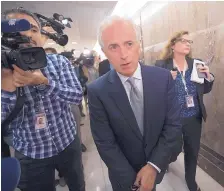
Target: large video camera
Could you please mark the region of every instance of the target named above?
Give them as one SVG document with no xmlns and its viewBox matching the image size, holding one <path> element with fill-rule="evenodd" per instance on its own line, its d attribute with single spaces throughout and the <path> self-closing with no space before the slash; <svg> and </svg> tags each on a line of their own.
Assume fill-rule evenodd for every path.
<svg viewBox="0 0 224 191">
<path fill-rule="evenodd" d="M 42 28 L 47 26 L 52 28 L 56 33 L 52 33 L 48 32 L 43 29 L 41 31 L 42 34 L 47 36 L 61 46 L 65 46 L 68 42 L 68 36 L 63 33 L 63 31 L 65 28 L 66 27 L 71 28 L 71 25 L 68 23 L 73 21 L 72 20 L 71 18 L 66 18 L 62 15 L 60 15 L 56 13 L 53 14 L 53 18 L 48 18 L 38 13 L 35 13 L 35 14 L 39 19 L 41 23 L 42 27 Z"/>
<path fill-rule="evenodd" d="M 10 20 L 5 20 L 1 21 L 1 30 L 2 34 L 1 43 L 1 67 L 6 68 L 13 69 L 12 66 L 14 64 L 18 66 L 20 68 L 25 71 L 29 70 L 33 70 L 43 68 L 47 65 L 46 55 L 44 49 L 40 47 L 28 47 L 26 48 L 21 45 L 25 44 L 29 44 L 30 40 L 27 36 L 22 36 L 19 32 L 30 30 L 31 26 L 29 22 L 27 20 L 23 19 L 8 19 Z"/>
</svg>

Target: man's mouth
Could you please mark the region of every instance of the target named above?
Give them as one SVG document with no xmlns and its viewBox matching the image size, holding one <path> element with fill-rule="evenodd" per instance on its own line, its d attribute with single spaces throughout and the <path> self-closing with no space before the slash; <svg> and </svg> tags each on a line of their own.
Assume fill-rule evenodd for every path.
<svg viewBox="0 0 224 191">
<path fill-rule="evenodd" d="M 127 63 L 120 65 L 122 66 L 127 66 L 131 63 L 129 62 Z"/>
</svg>

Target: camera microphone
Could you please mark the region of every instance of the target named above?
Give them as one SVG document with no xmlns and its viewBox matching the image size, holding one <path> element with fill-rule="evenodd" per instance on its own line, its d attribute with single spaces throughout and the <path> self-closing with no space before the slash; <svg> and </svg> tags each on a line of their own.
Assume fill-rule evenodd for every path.
<svg viewBox="0 0 224 191">
<path fill-rule="evenodd" d="M 4 33 L 15 33 L 17 32 L 30 30 L 31 26 L 29 22 L 25 19 L 8 19 L 10 20 L 5 20 L 1 21 L 1 32 Z"/>
</svg>

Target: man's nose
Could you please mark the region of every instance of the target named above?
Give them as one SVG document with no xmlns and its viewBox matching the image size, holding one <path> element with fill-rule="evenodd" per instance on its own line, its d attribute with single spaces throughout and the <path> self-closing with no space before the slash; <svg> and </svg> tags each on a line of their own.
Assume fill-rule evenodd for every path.
<svg viewBox="0 0 224 191">
<path fill-rule="evenodd" d="M 128 50 L 124 47 L 120 49 L 121 53 L 121 58 L 122 60 L 126 60 L 128 56 Z"/>
</svg>

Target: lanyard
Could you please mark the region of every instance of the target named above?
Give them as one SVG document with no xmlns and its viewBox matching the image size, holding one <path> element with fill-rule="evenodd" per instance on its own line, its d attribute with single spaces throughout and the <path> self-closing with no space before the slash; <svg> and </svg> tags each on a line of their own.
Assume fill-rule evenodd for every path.
<svg viewBox="0 0 224 191">
<path fill-rule="evenodd" d="M 35 90 L 35 96 L 34 94 L 35 101 L 34 106 L 35 110 L 37 113 L 42 111 L 44 107 L 43 108 L 43 104 L 41 104 L 41 97 L 37 88 L 37 86 L 34 86 Z"/>
<path fill-rule="evenodd" d="M 183 73 L 183 75 L 179 68 L 174 59 L 173 61 L 174 65 L 178 70 L 181 76 L 182 82 L 184 86 L 185 90 L 188 96 L 188 91 L 185 78 L 185 74 L 187 69 L 187 64 L 185 60 L 185 63 Z"/>
</svg>

